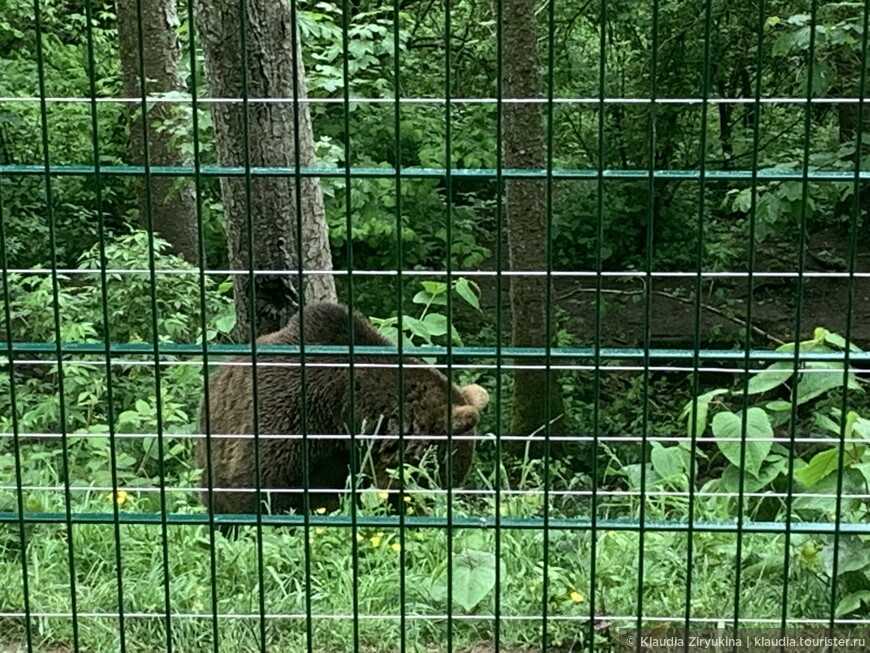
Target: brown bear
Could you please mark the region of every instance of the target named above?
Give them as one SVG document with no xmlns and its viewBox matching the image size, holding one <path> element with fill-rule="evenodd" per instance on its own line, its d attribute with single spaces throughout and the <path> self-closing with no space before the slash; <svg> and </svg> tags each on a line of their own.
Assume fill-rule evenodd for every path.
<svg viewBox="0 0 870 653">
<path fill-rule="evenodd" d="M 209 380 L 209 423 L 211 438 L 212 480 L 214 488 L 246 488 L 245 492 L 214 491 L 214 513 L 256 513 L 256 479 L 253 398 L 253 376 L 249 357 L 237 357 Z M 348 355 L 305 355 L 306 429 L 308 435 L 310 508 L 337 509 L 340 500 L 334 489 L 346 487 L 351 459 L 349 422 L 352 414 Z M 406 358 L 403 371 L 404 397 L 403 423 L 405 435 L 447 435 L 449 405 L 452 409 L 452 435 L 472 435 L 489 396 L 483 388 L 474 384 L 462 387 L 450 384 L 444 374 L 416 359 Z M 258 353 L 257 372 L 258 423 L 260 436 L 302 434 L 302 376 L 298 356 Z M 398 436 L 399 376 L 396 355 L 355 354 L 353 412 L 357 435 L 361 424 L 378 425 L 378 433 Z M 303 439 L 259 437 L 261 497 L 265 499 L 265 490 L 303 488 Z M 348 346 L 351 342 L 349 312 L 346 306 L 326 302 L 305 306 L 303 314 L 304 344 Z M 399 466 L 399 437 L 362 441 L 372 443 L 370 466 L 357 470 L 370 475 L 379 488 L 388 489 L 391 481 L 387 469 Z M 436 446 L 441 470 L 446 469 L 447 441 L 443 438 L 430 440 L 405 438 L 405 463 L 416 464 L 431 446 Z M 452 441 L 454 451 L 452 467 L 454 485 L 462 482 L 471 465 L 475 440 L 458 438 Z M 394 346 L 359 313 L 353 313 L 353 343 L 366 346 Z M 300 325 L 298 313 L 279 331 L 257 338 L 261 345 L 299 345 Z M 271 508 L 273 513 L 304 509 L 302 492 L 271 493 Z M 203 470 L 201 487 L 208 488 L 206 445 L 203 438 L 197 446 L 197 463 Z M 207 432 L 204 405 L 200 417 L 200 432 Z M 208 506 L 208 494 L 204 490 L 199 497 Z M 248 435 L 244 438 L 213 437 L 224 435 Z M 334 436 L 331 440 L 313 436 Z"/>
</svg>

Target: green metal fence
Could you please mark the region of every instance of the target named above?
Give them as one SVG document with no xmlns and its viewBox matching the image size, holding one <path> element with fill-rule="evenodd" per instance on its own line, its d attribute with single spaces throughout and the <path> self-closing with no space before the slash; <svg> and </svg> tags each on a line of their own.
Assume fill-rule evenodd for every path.
<svg viewBox="0 0 870 653">
<path fill-rule="evenodd" d="M 657 56 L 675 37 L 663 37 L 659 22 L 688 11 L 687 3 L 653 0 L 642 7 L 608 0 L 571 7 L 591 26 L 595 97 L 576 97 L 557 84 L 564 6 L 554 0 L 534 6 L 541 51 L 546 168 L 504 168 L 502 66 L 506 46 L 501 21 L 477 19 L 474 11 L 499 15 L 506 3 L 445 2 L 439 10 L 442 97 L 406 98 L 402 23 L 427 3 L 338 3 L 340 86 L 330 98 L 283 98 L 298 117 L 300 104 L 330 106 L 313 119 L 340 124 L 338 166 L 251 166 L 249 128 L 248 62 L 243 60 L 240 98 L 214 99 L 205 92 L 193 0 L 178 8 L 186 28 L 186 97 L 150 98 L 145 80 L 144 3 L 137 1 L 140 95 L 127 104 L 166 102 L 190 109 L 191 165 L 152 165 L 148 150 L 155 128 L 143 119 L 144 165 L 127 165 L 106 154 L 104 106 L 124 105 L 115 88 L 98 87 L 102 32 L 113 6 L 86 0 L 78 23 L 89 88 L 75 98 L 47 88 L 47 56 L 61 3 L 38 0 L 9 10 L 26 25 L 9 47 L 30 37 L 35 54 L 29 88 L 0 85 L 8 116 L 34 109 L 34 119 L 22 128 L 0 111 L 0 138 L 5 120 L 40 144 L 35 156 L 0 160 L 0 247 L 4 300 L 4 425 L 1 442 L 0 560 L 6 594 L 0 601 L 0 646 L 5 650 L 260 650 L 355 651 L 693 650 L 688 635 L 731 637 L 722 650 L 863 650 L 870 633 L 870 443 L 862 391 L 868 353 L 851 346 L 865 290 L 859 256 L 868 180 L 865 126 L 868 9 L 866 3 L 840 3 L 833 19 L 819 17 L 827 3 L 773 3 L 737 7 L 713 0 L 693 5 L 684 32 L 702 37 L 693 92 L 673 95 Z M 478 378 L 491 395 L 466 486 L 421 487 L 398 474 L 398 510 L 389 509 L 377 489 L 361 489 L 334 514 L 319 512 L 305 489 L 300 514 L 217 514 L 198 504 L 193 446 L 203 437 L 210 462 L 214 443 L 179 402 L 204 396 L 203 411 L 211 413 L 209 367 L 239 355 L 250 361 L 281 356 L 302 362 L 303 487 L 310 481 L 307 382 L 321 359 L 345 358 L 350 370 L 350 424 L 355 424 L 358 359 L 431 357 L 450 380 Z M 336 183 L 346 240 L 334 262 L 344 303 L 356 307 L 361 281 L 381 275 L 388 303 L 402 317 L 419 280 L 467 278 L 489 286 L 488 330 L 464 343 L 382 347 L 256 343 L 257 316 L 244 343 L 213 330 L 215 283 L 232 275 L 207 265 L 168 268 L 154 242 L 150 184 L 161 176 L 194 183 L 199 260 L 207 262 L 207 186 L 220 178 L 242 178 L 249 209 L 257 179 L 291 177 L 298 198 L 304 178 Z M 442 269 L 404 269 L 403 188 L 433 179 L 442 185 L 446 252 L 459 234 L 457 183 L 478 182 L 494 185 L 492 262 L 462 267 L 447 253 Z M 510 341 L 508 285 L 537 274 L 547 278 L 546 304 L 555 307 L 554 280 L 583 287 L 593 323 L 547 314 L 546 346 L 516 346 Z M 505 187 L 519 180 L 544 181 L 548 244 L 544 269 L 508 269 Z M 396 268 L 359 271 L 354 184 L 357 180 L 392 181 Z M 592 396 L 581 396 L 568 381 L 564 429 L 547 397 L 539 434 L 508 432 L 512 374 L 525 365 L 543 367 L 547 386 L 560 377 L 591 384 Z M 591 266 L 560 270 L 552 221 L 562 183 L 594 188 Z M 391 53 L 379 62 L 393 71 L 379 98 L 352 95 L 352 23 L 369 21 L 361 6 L 391 22 Z M 843 188 L 835 229 L 848 229 L 848 250 L 840 270 L 809 270 L 806 251 L 815 191 Z M 648 62 L 642 97 L 614 95 L 609 55 L 628 45 L 613 40 L 613 21 L 631 11 L 643 13 Z M 122 228 L 110 209 L 131 178 L 145 181 L 147 265 L 111 263 L 106 242 Z M 645 191 L 638 266 L 613 269 L 608 262 L 605 211 L 631 183 Z M 457 98 L 455 35 L 483 24 L 491 31 L 496 74 L 491 97 Z M 201 156 L 202 119 L 216 100 L 241 103 L 246 166 L 221 166 Z M 762 271 L 756 264 L 770 190 L 796 183 L 790 227 L 795 264 Z M 745 189 L 745 259 L 737 272 L 709 264 L 713 205 Z M 687 268 L 667 268 L 656 259 L 661 194 L 666 183 L 694 189 L 693 213 L 684 215 Z M 460 106 L 492 108 L 496 166 L 470 167 L 452 160 Z M 726 15 L 751 16 L 753 50 L 744 54 L 750 84 L 738 98 L 716 87 Z M 436 107 L 443 118 L 443 167 L 403 165 L 402 135 L 417 106 Z M 91 203 L 84 222 L 97 249 L 89 268 L 67 265 L 64 238 L 77 238 L 55 196 L 70 180 L 84 180 Z M 647 126 L 643 165 L 608 166 L 611 111 L 639 108 Z M 354 109 L 383 106 L 393 165 L 357 164 L 367 153 L 353 150 Z M 686 305 L 693 329 L 676 348 L 655 340 L 655 304 L 673 279 L 689 282 L 668 300 Z M 759 328 L 753 299 L 758 280 L 793 280 L 778 310 L 790 310 L 792 327 L 777 335 Z M 135 304 L 147 317 L 149 337 L 105 338 L 129 317 L 112 304 L 112 287 L 145 277 L 148 294 Z M 837 158 L 819 158 L 818 111 L 855 106 L 859 123 Z M 739 330 L 733 347 L 711 347 L 709 295 L 717 279 L 745 288 L 745 303 L 714 310 Z M 160 285 L 184 277 L 200 338 L 176 339 L 158 319 L 171 309 Z M 594 122 L 596 165 L 573 166 L 557 142 L 572 111 Z M 743 107 L 747 151 L 732 160 L 709 160 L 722 107 Z M 807 283 L 831 280 L 843 295 L 829 331 L 814 331 L 805 314 Z M 656 156 L 679 122 L 672 108 L 697 123 L 697 167 L 683 168 Z M 763 131 L 768 108 L 800 117 L 782 136 L 800 144 L 800 160 L 771 160 Z M 88 107 L 82 123 L 92 149 L 79 160 L 52 154 L 76 129 L 51 122 L 66 105 Z M 642 341 L 617 347 L 609 297 L 635 297 Z M 46 264 L 22 264 L 13 227 L 24 218 L 47 230 Z M 256 233 L 249 218 L 246 233 L 248 268 L 231 274 L 288 274 L 300 290 L 310 274 L 300 253 L 294 270 L 254 270 Z M 851 92 L 819 82 L 843 61 L 816 52 L 832 44 L 850 48 Z M 771 62 L 771 30 L 787 23 L 802 41 L 786 64 Z M 747 648 L 754 636 L 858 637 L 855 641 Z M 769 96 L 764 81 L 799 66 L 804 95 Z M 64 337 L 81 316 L 70 308 L 78 296 L 92 297 L 98 313 L 76 337 Z M 364 472 L 355 447 L 369 435 L 351 429 L 350 488 Z M 668 435 L 659 426 L 665 400 L 686 408 Z M 36 180 L 43 195 L 22 209 L 15 189 Z M 462 315 L 457 296 L 447 291 L 442 308 L 448 325 Z M 508 453 L 508 443 L 543 443 L 539 458 Z M 256 497 L 261 504 L 259 430 L 255 427 Z M 143 377 L 154 381 L 147 396 L 125 400 Z M 642 290 L 625 293 L 606 284 L 639 279 Z M 204 471 L 209 504 L 217 491 L 209 462 Z M 256 425 L 259 373 L 251 363 Z M 296 2 L 285 8 L 289 25 L 300 22 Z M 409 416 L 400 402 L 395 413 L 402 434 Z M 297 200 L 294 222 L 302 240 L 303 206 Z M 219 526 L 240 526 L 234 537 L 224 537 Z M 409 439 L 400 437 L 398 458 L 404 461 Z M 668 645 L 643 638 L 685 637 Z M 447 447 L 461 440 L 447 425 Z M 254 57 L 241 31 L 242 53 Z M 408 370 L 398 366 L 398 388 Z"/>
</svg>

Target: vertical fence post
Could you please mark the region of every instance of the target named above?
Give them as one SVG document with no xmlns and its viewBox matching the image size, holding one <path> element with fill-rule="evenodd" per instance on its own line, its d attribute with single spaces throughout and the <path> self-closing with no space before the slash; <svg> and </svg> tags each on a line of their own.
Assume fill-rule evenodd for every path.
<svg viewBox="0 0 870 653">
<path fill-rule="evenodd" d="M 15 483 L 17 487 L 16 500 L 18 535 L 18 541 L 21 551 L 21 573 L 24 620 L 28 653 L 33 652 L 33 641 L 30 593 L 30 581 L 28 565 L 28 540 L 26 532 L 24 492 L 23 485 L 21 434 L 18 413 L 15 353 L 12 344 L 12 317 L 11 304 L 12 300 L 9 284 L 9 260 L 7 255 L 6 228 L 2 189 L 0 189 L 0 273 L 2 273 L 3 311 L 6 333 L 6 357 L 8 361 L 10 410 L 10 419 L 12 431 L 14 464 L 15 470 Z"/>
<path fill-rule="evenodd" d="M 502 485 L 507 479 L 502 478 L 503 467 L 502 428 L 503 423 L 502 404 L 503 359 L 502 355 L 503 339 L 503 299 L 504 293 L 503 268 L 504 254 L 503 249 L 504 235 L 504 184 L 503 173 L 504 157 L 502 136 L 503 120 L 503 60 L 504 50 L 503 27 L 503 0 L 494 0 L 496 31 L 496 214 L 496 258 L 495 375 L 495 498 L 494 513 L 495 529 L 495 596 L 493 645 L 496 651 L 500 650 L 501 643 L 502 557 Z"/>
<path fill-rule="evenodd" d="M 645 562 L 647 483 L 647 460 L 649 456 L 649 404 L 651 325 L 653 286 L 652 275 L 656 201 L 656 182 L 655 177 L 657 134 L 656 122 L 658 113 L 658 76 L 659 16 L 660 0 L 653 0 L 651 23 L 650 91 L 647 135 L 649 151 L 647 177 L 648 204 L 647 209 L 647 225 L 645 238 L 644 273 L 643 374 L 642 407 L 641 412 L 640 497 L 638 533 L 637 608 L 637 632 L 636 651 L 640 652 L 640 630 L 643 624 Z M 692 526 L 693 514 L 690 508 L 688 517 L 687 554 L 687 579 L 691 579 L 692 563 Z M 686 629 L 688 625 L 690 588 L 687 580 L 686 595 Z M 691 457 L 692 465 L 689 474 L 690 489 L 694 475 L 694 446 Z M 597 473 L 592 481 L 597 484 Z"/>
<path fill-rule="evenodd" d="M 360 650 L 359 575 L 358 524 L 358 484 L 359 465 L 357 445 L 356 395 L 355 368 L 354 290 L 353 226 L 351 184 L 353 179 L 352 170 L 352 156 L 350 122 L 349 24 L 350 8 L 348 0 L 342 0 L 342 19 L 343 89 L 344 165 L 345 197 L 347 244 L 348 315 L 350 340 L 349 359 L 349 428 L 351 459 L 350 471 L 351 491 L 351 538 L 353 577 L 352 594 L 353 618 L 353 649 L 355 653 Z"/>
<path fill-rule="evenodd" d="M 845 458 L 846 426 L 848 422 L 850 361 L 853 323 L 853 312 L 855 296 L 855 279 L 858 239 L 858 221 L 861 210 L 861 191 L 862 153 L 865 149 L 864 128 L 866 122 L 864 116 L 866 102 L 868 57 L 868 29 L 870 29 L 870 8 L 865 1 L 863 8 L 861 39 L 861 70 L 859 77 L 857 91 L 857 111 L 858 119 L 856 132 L 854 177 L 852 192 L 853 203 L 849 225 L 849 239 L 847 297 L 843 378 L 836 488 L 831 591 L 831 600 L 829 608 L 828 629 L 830 637 L 834 635 L 839 578 L 843 491 Z M 836 649 L 833 645 L 828 648 L 832 653 Z"/>
<path fill-rule="evenodd" d="M 303 551 L 305 576 L 304 587 L 305 628 L 306 653 L 313 653 L 312 571 L 311 562 L 311 541 L 310 464 L 310 442 L 308 428 L 308 380 L 306 368 L 306 349 L 305 338 L 299 337 L 300 384 L 301 388 L 300 413 L 300 427 L 302 438 L 303 538 Z M 302 185 L 299 125 L 300 107 L 300 94 L 299 71 L 301 51 L 299 44 L 299 28 L 297 2 L 290 2 L 290 20 L 293 27 L 291 38 L 291 46 L 295 54 L 292 60 L 293 75 L 292 90 L 293 114 L 296 120 L 296 127 L 293 131 L 294 151 L 294 189 L 297 200 L 295 204 L 295 214 L 296 235 L 299 255 L 297 257 L 297 276 L 299 293 L 299 305 L 298 314 L 300 335 L 305 333 L 304 311 L 306 302 L 305 293 L 304 263 L 305 257 L 301 255 L 302 249 L 303 219 L 301 197 Z"/>
<path fill-rule="evenodd" d="M 248 52 L 246 39 L 247 25 L 246 0 L 239 0 L 239 31 L 241 62 L 241 85 L 244 180 L 248 257 L 250 325 L 252 392 L 252 410 L 254 449 L 256 537 L 260 650 L 264 653 L 267 649 L 264 560 L 262 521 L 263 504 L 262 497 L 261 448 L 260 436 L 257 339 L 258 332 L 256 287 L 254 253 L 254 235 L 251 201 L 251 170 L 249 122 Z M 298 260 L 302 260 L 302 244 L 301 237 L 297 242 Z M 299 132 L 299 117 L 294 112 L 295 124 L 294 135 Z M 280 274 L 289 271 L 273 270 L 269 274 Z M 295 205 L 300 205 L 300 198 L 297 192 Z M 303 294 L 303 286 L 299 285 L 299 295 Z M 298 57 L 294 51 L 294 66 Z M 291 25 L 295 33 L 295 22 Z M 295 73 L 294 82 L 298 84 Z M 299 154 L 296 149 L 297 162 Z"/>
<path fill-rule="evenodd" d="M 694 281 L 693 322 L 693 345 L 692 378 L 693 397 L 697 397 L 699 389 L 699 378 L 701 339 L 701 331 L 702 281 L 705 252 L 705 206 L 707 183 L 707 127 L 709 100 L 711 85 L 711 54 L 712 0 L 706 0 L 704 7 L 704 44 L 701 77 L 701 106 L 699 144 L 699 173 L 696 260 L 696 273 Z M 688 635 L 692 617 L 693 558 L 693 534 L 690 529 L 689 537 L 689 564 L 687 569 L 685 614 L 686 642 L 690 641 Z M 689 475 L 689 528 L 692 529 L 696 518 L 696 469 Z M 693 403 L 693 419 L 691 453 L 691 460 L 695 460 L 697 449 L 697 403 Z M 739 529 L 737 535 L 738 539 L 736 561 L 738 569 L 740 564 L 742 534 Z M 742 528 L 742 508 L 738 508 L 738 529 Z M 739 600 L 739 593 L 735 585 L 734 600 L 735 606 Z M 741 507 L 743 502 L 741 488 L 739 502 Z M 746 435 L 745 430 L 741 439 L 745 443 Z M 744 477 L 741 473 L 741 484 Z"/>
<path fill-rule="evenodd" d="M 73 649 L 78 653 L 80 644 L 79 633 L 74 534 L 71 503 L 68 426 L 67 419 L 62 342 L 61 316 L 59 302 L 59 293 L 57 233 L 56 217 L 53 207 L 54 200 L 49 145 L 49 135 L 46 78 L 46 66 L 43 49 L 42 9 L 40 0 L 33 0 L 35 26 L 40 113 L 41 138 L 46 212 L 49 228 L 52 293 L 53 297 L 52 308 L 54 324 L 55 351 L 57 368 L 57 382 L 59 405 L 58 412 L 62 447 L 64 502 L 64 518 L 66 527 L 67 555 L 72 623 Z"/>
<path fill-rule="evenodd" d="M 399 595 L 400 607 L 399 621 L 400 653 L 407 651 L 407 610 L 406 571 L 407 547 L 405 517 L 406 510 L 405 467 L 405 453 L 406 449 L 405 430 L 404 337 L 403 306 L 404 286 L 402 270 L 404 263 L 403 233 L 404 221 L 402 210 L 402 158 L 401 135 L 401 94 L 400 22 L 401 17 L 399 0 L 393 0 L 393 62 L 394 72 L 393 89 L 394 99 L 395 177 L 394 181 L 396 225 L 396 291 L 398 368 L 397 373 L 397 390 L 398 404 L 397 411 L 399 446 L 399 512 L 398 516 L 399 528 Z"/>
<path fill-rule="evenodd" d="M 87 62 L 90 98 L 90 125 L 92 134 L 92 150 L 94 170 L 94 188 L 98 227 L 100 258 L 100 286 L 105 369 L 106 377 L 106 409 L 110 454 L 111 498 L 112 505 L 118 611 L 119 648 L 122 653 L 126 653 L 125 610 L 124 604 L 122 550 L 120 528 L 118 490 L 117 451 L 112 360 L 110 348 L 111 344 L 111 335 L 109 318 L 108 295 L 105 217 L 103 207 L 100 143 L 99 142 L 96 81 L 96 62 L 94 52 L 92 4 L 91 0 L 85 0 Z M 148 119 L 143 116 L 143 123 Z M 163 459 L 161 454 L 160 459 L 162 465 Z"/>
<path fill-rule="evenodd" d="M 446 282 L 447 286 L 446 301 L 448 331 L 446 348 L 448 388 L 452 385 L 452 319 L 453 315 L 452 294 L 452 263 L 453 221 L 452 209 L 453 195 L 452 154 L 452 6 L 452 0 L 444 0 L 445 55 L 444 64 L 445 148 L 446 238 Z M 453 456 L 448 454 L 447 461 L 446 553 L 447 563 L 447 590 L 446 594 L 447 612 L 447 633 L 446 642 L 448 653 L 453 653 L 454 646 L 453 598 L 454 594 L 453 563 Z M 447 451 L 452 454 L 453 449 L 452 430 L 452 392 L 448 389 L 447 424 Z"/>
<path fill-rule="evenodd" d="M 596 611 L 596 578 L 598 490 L 598 461 L 601 395 L 601 363 L 603 264 L 604 208 L 605 185 L 604 180 L 605 109 L 606 89 L 607 0 L 600 0 L 599 13 L 599 27 L 598 98 L 597 102 L 598 118 L 597 126 L 596 211 L 595 284 L 593 354 L 593 399 L 591 421 L 592 443 L 592 482 L 590 506 L 591 513 L 589 614 L 587 634 L 591 650 L 594 650 Z M 641 623 L 643 593 L 642 574 L 639 570 L 638 595 L 638 630 Z M 643 542 L 641 534 L 640 543 L 642 549 Z"/>
<path fill-rule="evenodd" d="M 194 0 L 187 0 L 187 9 L 189 29 L 190 75 L 191 106 L 192 110 L 193 168 L 198 243 L 200 312 L 201 326 L 203 336 L 201 349 L 202 355 L 204 398 L 202 406 L 205 416 L 205 433 L 206 453 L 209 533 L 209 551 L 212 623 L 212 648 L 215 653 L 219 652 L 220 643 L 218 618 L 219 612 L 219 603 L 217 585 L 217 562 L 214 503 L 214 492 L 211 421 L 210 417 L 209 350 L 206 334 L 208 321 L 205 286 L 207 262 L 205 244 L 205 235 L 202 210 L 202 170 L 199 127 L 198 79 L 197 75 L 198 65 L 196 54 L 196 38 Z"/>
<path fill-rule="evenodd" d="M 812 0 L 810 14 L 810 27 L 807 84 L 804 111 L 804 141 L 801 176 L 802 180 L 801 205 L 799 223 L 797 279 L 795 301 L 794 351 L 792 372 L 795 380 L 801 364 L 800 349 L 801 333 L 803 326 L 802 318 L 804 293 L 804 283 L 807 215 L 807 204 L 809 195 L 810 141 L 813 107 L 813 87 L 818 9 L 818 0 Z M 786 502 L 786 515 L 784 553 L 784 579 L 788 578 L 790 570 L 790 555 L 793 513 L 793 488 L 790 482 Z M 791 401 L 789 436 L 789 478 L 793 478 L 797 431 L 797 401 Z M 786 579 L 783 586 L 781 621 L 781 631 L 785 630 L 789 617 L 789 585 Z M 830 611 L 834 610 L 835 601 L 832 594 Z"/>
</svg>

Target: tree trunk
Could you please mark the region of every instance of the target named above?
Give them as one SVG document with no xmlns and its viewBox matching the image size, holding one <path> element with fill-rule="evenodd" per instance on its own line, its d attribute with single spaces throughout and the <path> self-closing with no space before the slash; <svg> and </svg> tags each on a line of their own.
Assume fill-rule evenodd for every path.
<svg viewBox="0 0 870 653">
<path fill-rule="evenodd" d="M 150 95 L 184 90 L 184 84 L 178 73 L 180 46 L 175 31 L 179 23 L 174 0 L 153 0 L 141 3 L 143 62 L 139 57 L 140 50 L 137 0 L 116 0 L 120 52 L 124 95 L 128 97 L 142 97 L 140 71 L 143 65 L 146 79 L 146 93 Z M 150 206 L 154 231 L 170 243 L 173 252 L 195 265 L 198 261 L 198 236 L 194 190 L 189 180 L 163 176 L 153 176 L 150 181 Z M 146 105 L 148 118 L 148 156 L 150 165 L 165 166 L 180 166 L 188 163 L 181 151 L 171 144 L 171 130 L 158 131 L 155 126 L 177 120 L 176 109 L 171 103 L 151 103 Z M 134 165 L 145 165 L 145 143 L 143 134 L 141 103 L 130 105 L 129 115 L 131 159 Z M 144 181 L 140 180 L 139 196 L 140 224 L 146 229 L 149 225 L 149 198 L 146 193 Z"/>
<path fill-rule="evenodd" d="M 547 269 L 547 222 L 546 181 L 534 179 L 511 179 L 506 181 L 506 208 L 510 270 L 542 271 Z M 534 0 L 512 0 L 502 3 L 502 35 L 503 41 L 502 86 L 504 98 L 540 98 L 542 82 L 538 66 L 537 37 Z M 541 370 L 520 369 L 515 371 L 511 433 L 515 435 L 529 435 L 537 431 L 543 434 L 546 421 L 546 401 L 550 396 L 550 420 L 559 419 L 551 425 L 550 432 L 556 433 L 562 421 L 562 404 L 557 375 L 551 372 L 551 382 L 548 388 L 546 374 Z M 543 110 L 542 104 L 503 103 L 502 128 L 504 164 L 507 168 L 543 168 L 547 165 Z M 513 277 L 509 283 L 512 320 L 512 345 L 520 347 L 542 347 L 548 345 L 546 334 L 547 317 L 551 310 L 547 303 L 547 278 L 543 276 Z M 523 358 L 523 364 L 541 365 L 546 361 Z"/>
<path fill-rule="evenodd" d="M 861 145 L 859 150 L 848 159 L 855 162 L 855 157 L 866 157 L 868 150 L 865 140 L 870 132 L 870 110 L 867 106 L 863 106 L 863 115 L 859 115 L 859 108 L 857 103 L 845 103 L 837 105 L 839 140 L 841 145 L 855 147 L 858 143 L 858 132 L 861 132 Z M 860 184 L 858 197 L 860 212 L 865 213 L 870 212 L 870 191 L 866 184 Z M 839 214 L 850 215 L 854 209 L 854 197 L 850 195 L 846 198 L 839 201 L 837 209 Z"/>
<path fill-rule="evenodd" d="M 243 98 L 243 65 L 247 74 L 248 157 L 245 152 L 244 105 L 240 102 L 211 104 L 219 164 L 223 166 L 264 166 L 295 167 L 297 163 L 294 133 L 298 128 L 299 166 L 315 166 L 314 138 L 308 104 L 300 103 L 297 117 L 293 105 L 295 72 L 298 98 L 306 98 L 303 70 L 289 0 L 246 0 L 242 18 L 238 0 L 200 0 L 198 7 L 198 27 L 205 60 L 210 95 L 217 98 Z M 275 274 L 256 275 L 257 335 L 277 331 L 298 308 L 296 277 L 280 273 L 297 271 L 300 254 L 304 270 L 333 270 L 323 201 L 318 178 L 302 177 L 298 198 L 294 176 L 253 176 L 248 207 L 244 176 L 221 178 L 222 198 L 228 226 L 229 259 L 232 270 L 249 271 L 248 219 L 253 232 L 253 270 L 272 270 Z M 233 278 L 239 336 L 250 338 L 250 275 L 237 275 Z M 304 301 L 337 301 L 332 273 L 306 276 Z M 297 201 L 302 205 L 301 247 L 297 237 Z M 259 98 L 289 98 L 285 102 L 259 103 Z M 241 30 L 244 29 L 246 51 L 243 56 Z"/>
</svg>

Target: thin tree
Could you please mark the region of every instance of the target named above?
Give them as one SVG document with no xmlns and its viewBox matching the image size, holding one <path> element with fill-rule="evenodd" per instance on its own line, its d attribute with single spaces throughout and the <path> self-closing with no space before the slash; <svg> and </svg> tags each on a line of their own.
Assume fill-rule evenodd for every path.
<svg viewBox="0 0 870 653">
<path fill-rule="evenodd" d="M 211 104 L 218 158 L 221 166 L 294 167 L 298 164 L 305 168 L 315 166 L 314 140 L 308 103 L 293 101 L 307 98 L 297 28 L 292 20 L 290 0 L 200 0 L 198 7 L 198 32 L 204 56 L 210 96 L 230 101 Z M 232 270 L 250 271 L 249 245 L 254 253 L 253 269 L 273 272 L 255 276 L 257 332 L 261 334 L 278 330 L 298 308 L 298 291 L 293 274 L 281 274 L 297 270 L 300 256 L 304 269 L 331 271 L 332 266 L 322 194 L 317 178 L 303 177 L 297 189 L 295 177 L 286 175 L 254 176 L 250 180 L 250 196 L 244 176 L 221 177 L 222 198 L 228 227 L 229 262 Z M 239 335 L 250 336 L 250 275 L 234 275 L 234 289 Z M 332 274 L 306 275 L 305 302 L 336 300 L 336 293 Z M 302 212 L 301 243 L 297 237 L 297 202 Z M 248 108 L 239 100 L 247 92 Z M 249 243 L 249 219 L 254 243 Z"/>
<path fill-rule="evenodd" d="M 133 98 L 142 97 L 141 74 L 144 70 L 146 96 L 184 91 L 184 83 L 177 70 L 182 50 L 176 32 L 179 23 L 174 0 L 116 0 L 123 89 L 126 96 Z M 149 227 L 149 207 L 154 231 L 170 243 L 172 251 L 195 265 L 198 260 L 198 244 L 194 190 L 188 179 L 154 175 L 150 181 L 150 198 L 146 193 L 145 181 L 139 181 L 138 201 L 141 226 Z M 148 159 L 152 166 L 181 166 L 189 163 L 180 149 L 173 145 L 171 129 L 155 129 L 159 125 L 169 125 L 173 122 L 175 109 L 170 102 L 146 102 L 148 133 Z M 142 122 L 143 118 L 142 103 L 131 104 L 129 112 L 130 152 L 133 165 L 144 165 L 146 150 Z"/>
<path fill-rule="evenodd" d="M 511 270 L 540 272 L 547 269 L 547 250 L 548 244 L 546 182 L 540 179 L 510 179 L 505 182 L 509 264 Z M 501 3 L 502 63 L 501 71 L 502 93 L 505 99 L 537 99 L 541 97 L 542 78 L 540 73 L 534 0 L 509 0 Z M 504 102 L 502 108 L 503 161 L 506 168 L 540 169 L 546 167 L 546 150 L 543 109 L 540 103 Z M 514 376 L 513 406 L 510 430 L 514 435 L 527 435 L 544 430 L 547 420 L 547 396 L 550 400 L 551 432 L 555 432 L 562 412 L 562 401 L 556 374 L 551 372 L 549 387 L 546 371 L 531 369 L 516 369 Z M 511 276 L 510 301 L 512 320 L 512 345 L 519 347 L 542 347 L 547 345 L 547 317 L 551 310 L 547 303 L 547 276 L 535 274 L 526 276 Z M 524 364 L 541 365 L 545 360 L 523 359 Z"/>
</svg>

